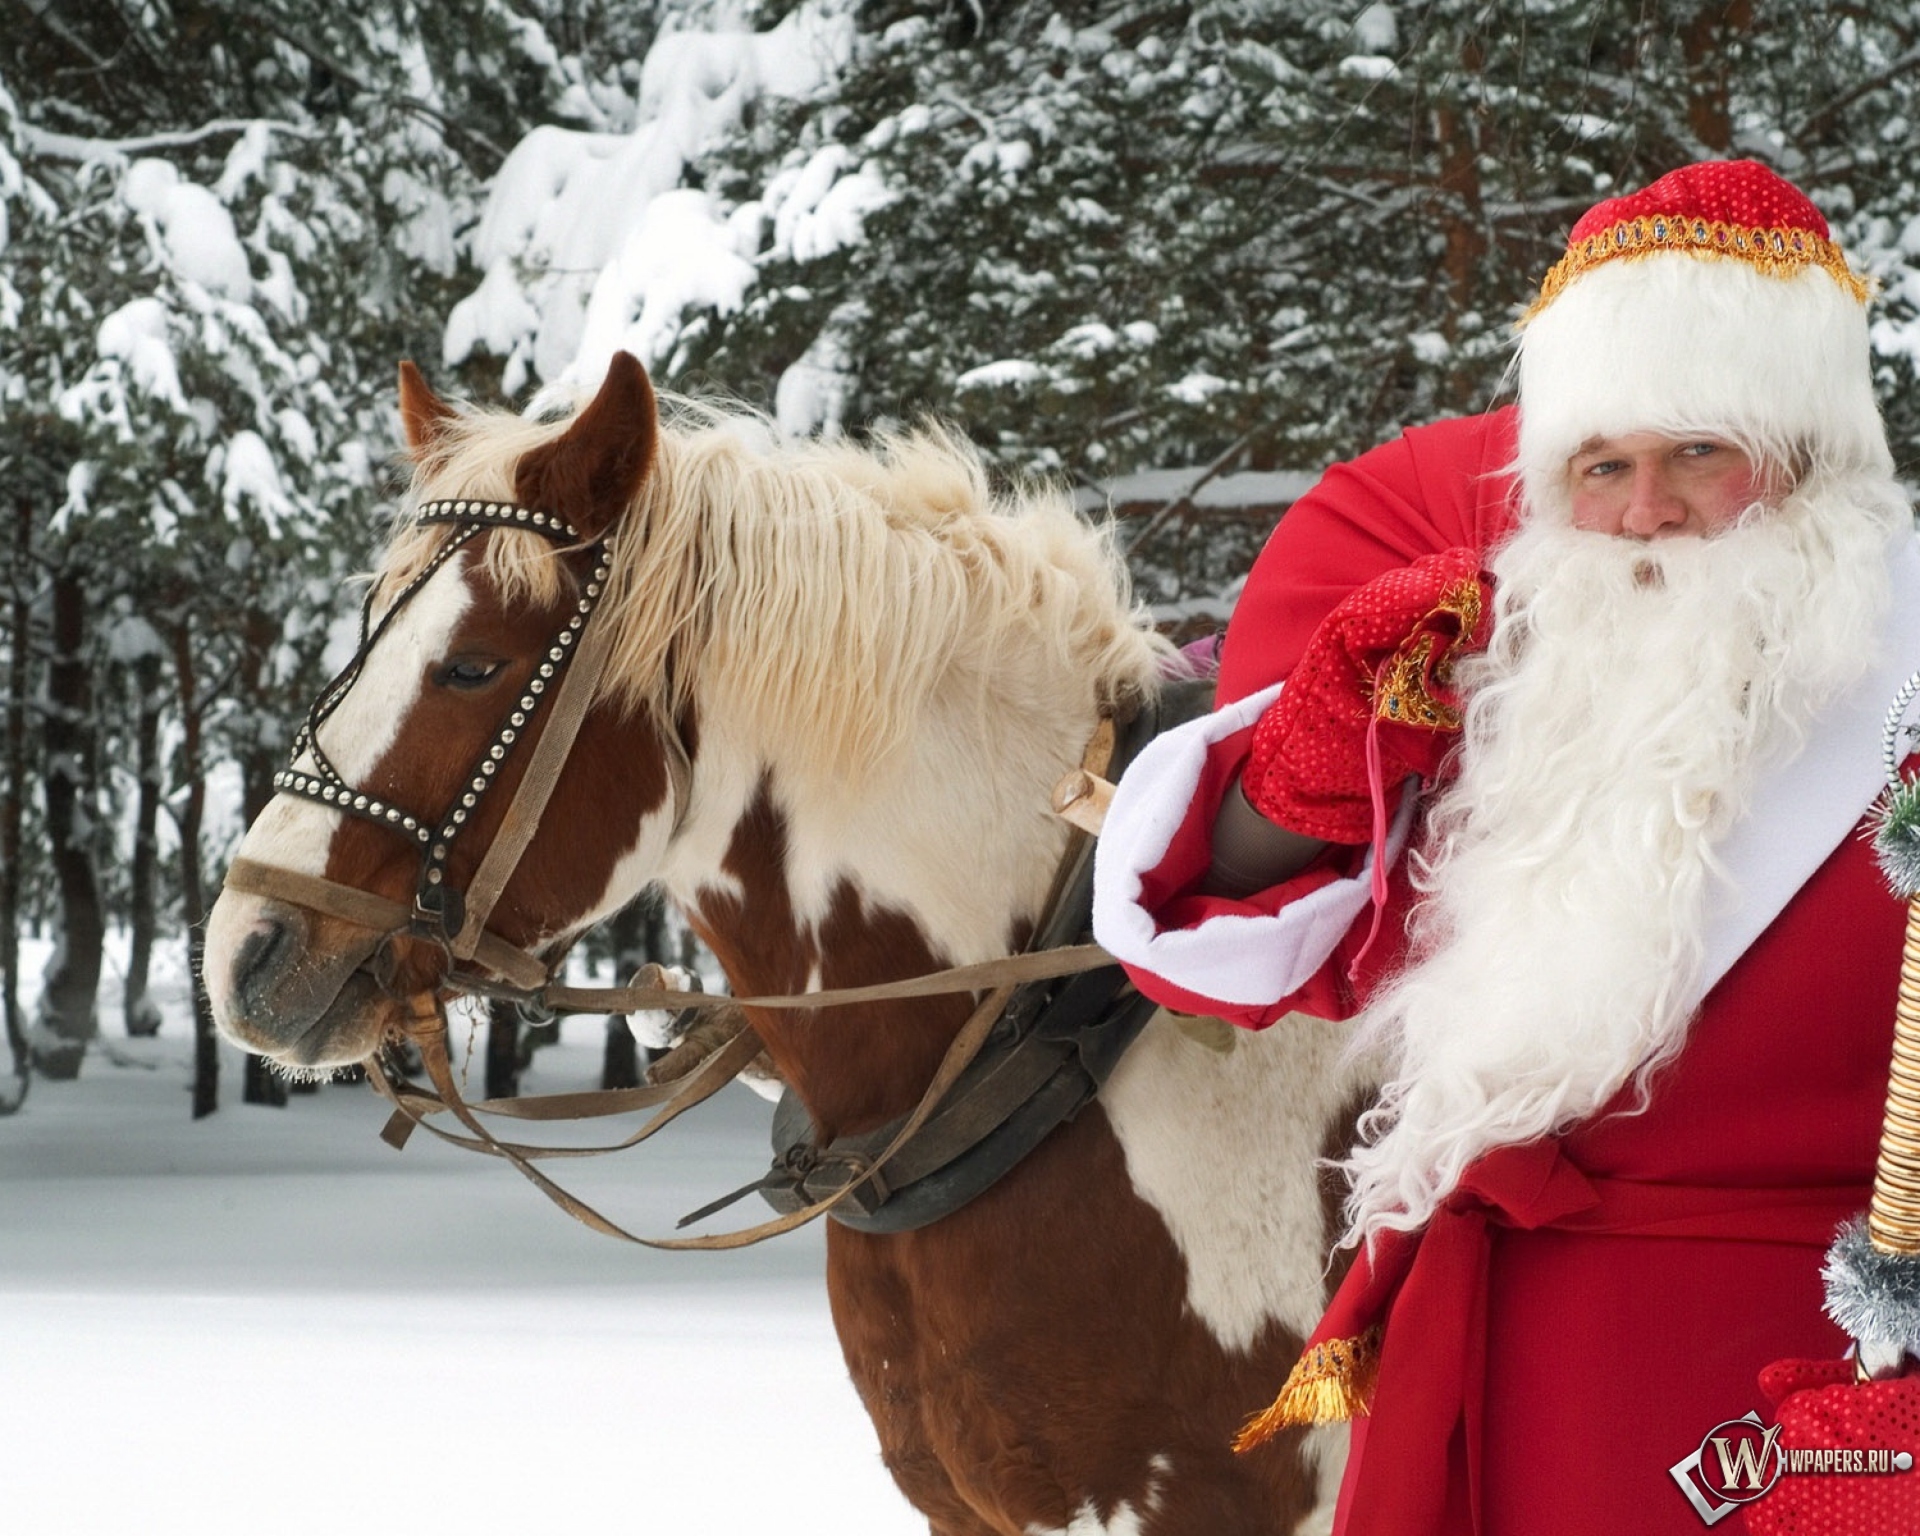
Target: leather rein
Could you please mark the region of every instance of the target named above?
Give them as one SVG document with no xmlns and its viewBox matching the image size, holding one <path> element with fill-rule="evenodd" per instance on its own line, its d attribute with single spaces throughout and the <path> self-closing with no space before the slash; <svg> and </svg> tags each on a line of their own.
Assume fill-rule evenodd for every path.
<svg viewBox="0 0 1920 1536">
<path fill-rule="evenodd" d="M 802 1226 L 871 1186 L 885 1191 L 881 1170 L 916 1135 L 975 1058 L 1020 986 L 1113 965 L 1111 955 L 1094 943 L 1034 951 L 889 982 L 800 994 L 730 997 L 668 986 L 660 967 L 649 965 L 624 988 L 571 988 L 555 980 L 565 951 L 545 959 L 495 934 L 485 926 L 536 830 L 607 667 L 612 631 L 589 625 L 611 572 L 605 540 L 584 547 L 594 566 L 568 619 L 454 799 L 436 818 L 425 816 L 349 784 L 322 751 L 317 733 L 358 681 L 373 647 L 405 604 L 483 528 L 508 528 L 541 534 L 560 548 L 584 543 L 565 520 L 515 504 L 451 499 L 425 504 L 415 520 L 452 526 L 448 538 L 375 624 L 369 592 L 356 654 L 322 692 L 295 738 L 290 767 L 274 776 L 273 787 L 386 828 L 420 848 L 420 862 L 412 906 L 317 876 L 237 857 L 227 870 L 226 886 L 336 918 L 380 936 L 375 961 L 397 936 L 420 937 L 443 948 L 450 962 L 437 990 L 416 995 L 404 1033 L 419 1051 L 434 1091 L 389 1077 L 374 1056 L 365 1064 L 376 1089 L 396 1107 L 381 1135 L 398 1149 L 419 1126 L 442 1140 L 506 1160 L 570 1215 L 599 1232 L 651 1248 L 712 1250 L 742 1247 Z M 983 995 L 953 1041 L 921 1098 L 885 1144 L 830 1195 L 745 1231 L 693 1238 L 645 1238 L 626 1231 L 561 1187 L 535 1165 L 540 1159 L 601 1155 L 638 1144 L 730 1082 L 760 1051 L 760 1042 L 738 1009 L 794 1010 L 983 991 Z M 508 999 L 535 1013 L 731 1010 L 727 1043 L 678 1080 L 635 1088 L 467 1102 L 453 1077 L 443 994 Z M 448 879 L 449 852 L 532 719 L 545 707 L 547 720 L 499 828 L 463 892 Z M 479 1113 L 546 1122 L 617 1115 L 649 1108 L 657 1113 L 622 1142 L 590 1147 L 532 1145 L 498 1139 L 478 1118 Z M 691 765 L 676 732 L 663 729 L 676 833 L 690 801 Z M 1100 775 L 1113 753 L 1114 723 L 1105 717 L 1085 753 L 1080 774 Z M 1073 831 L 1044 914 L 1050 919 L 1084 847 L 1085 832 Z M 449 1111 L 468 1135 L 430 1124 L 426 1116 Z"/>
</svg>

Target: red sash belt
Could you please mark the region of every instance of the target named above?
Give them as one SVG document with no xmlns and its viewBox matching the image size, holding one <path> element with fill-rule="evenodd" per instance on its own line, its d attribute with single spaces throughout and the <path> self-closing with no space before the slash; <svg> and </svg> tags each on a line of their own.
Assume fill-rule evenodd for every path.
<svg viewBox="0 0 1920 1536">
<path fill-rule="evenodd" d="M 1387 1232 L 1357 1259 L 1310 1343 L 1359 1338 L 1384 1322 L 1373 1402 L 1343 1496 L 1336 1536 L 1424 1536 L 1441 1529 L 1447 1505 L 1450 1443 L 1457 1429 L 1464 1431 L 1471 1506 L 1477 1513 L 1486 1348 L 1486 1302 L 1492 1226 L 1600 1234 L 1760 1242 L 1825 1248 L 1837 1227 L 1865 1204 L 1865 1186 L 1767 1189 L 1681 1186 L 1588 1176 L 1564 1156 L 1557 1140 L 1545 1139 L 1492 1152 L 1474 1164 L 1421 1232 Z"/>
</svg>

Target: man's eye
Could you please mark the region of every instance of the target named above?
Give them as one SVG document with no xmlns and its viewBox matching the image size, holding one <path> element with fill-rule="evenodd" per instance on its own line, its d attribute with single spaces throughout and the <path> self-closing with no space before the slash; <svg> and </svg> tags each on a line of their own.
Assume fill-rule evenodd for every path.
<svg viewBox="0 0 1920 1536">
<path fill-rule="evenodd" d="M 470 658 L 457 658 L 442 665 L 434 674 L 434 681 L 438 686 L 468 690 L 480 688 L 493 679 L 505 665 L 505 661 Z"/>
</svg>

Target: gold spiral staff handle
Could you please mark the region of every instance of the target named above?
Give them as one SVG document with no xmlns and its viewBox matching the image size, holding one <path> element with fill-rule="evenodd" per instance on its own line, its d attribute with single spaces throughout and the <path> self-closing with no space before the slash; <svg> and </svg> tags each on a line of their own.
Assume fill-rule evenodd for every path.
<svg viewBox="0 0 1920 1536">
<path fill-rule="evenodd" d="M 1868 1239 L 1882 1254 L 1920 1255 L 1920 897 L 1910 897 L 1902 955 L 1887 1106 L 1868 1217 Z"/>
<path fill-rule="evenodd" d="M 1920 694 L 1920 672 L 1902 686 L 1886 718 L 1882 742 L 1888 789 L 1870 812 L 1875 856 L 1893 894 L 1907 905 L 1895 1015 L 1894 1040 L 1869 1212 L 1843 1226 L 1828 1249 L 1822 1272 L 1826 1313 L 1855 1343 L 1852 1353 L 1856 1381 L 1887 1380 L 1920 1369 L 1920 1096 L 1920 778 L 1901 773 L 1911 730 L 1905 725 L 1906 712 Z"/>
</svg>

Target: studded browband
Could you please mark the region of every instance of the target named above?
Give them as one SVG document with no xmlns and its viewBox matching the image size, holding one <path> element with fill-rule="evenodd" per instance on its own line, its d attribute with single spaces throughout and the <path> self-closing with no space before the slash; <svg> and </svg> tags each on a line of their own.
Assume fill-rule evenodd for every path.
<svg viewBox="0 0 1920 1536">
<path fill-rule="evenodd" d="M 580 533 L 558 516 L 510 503 L 457 499 L 424 503 L 415 516 L 418 523 L 452 525 L 453 532 L 375 624 L 370 623 L 373 593 L 362 608 L 360 642 L 353 657 L 323 690 L 294 740 L 291 766 L 273 776 L 274 788 L 383 826 L 421 848 L 412 929 L 445 943 L 464 959 L 530 837 L 585 711 L 609 646 L 605 634 L 596 634 L 595 658 L 565 709 L 557 709 L 535 758 L 548 760 L 542 773 L 530 769 L 502 827 L 465 896 L 446 879 L 454 839 L 471 820 L 526 727 L 550 697 L 558 697 L 576 654 L 589 648 L 581 639 L 607 584 L 611 564 L 604 538 L 586 547 L 594 566 L 576 605 L 514 705 L 470 771 L 462 791 L 438 817 L 428 818 L 349 784 L 319 747 L 318 728 L 337 710 L 360 677 L 371 652 L 401 610 L 450 559 L 484 528 L 513 528 L 538 533 L 560 547 L 582 544 Z M 684 812 L 684 783 L 676 781 L 677 811 Z M 302 754 L 312 759 L 311 769 L 298 767 Z M 522 806 L 520 798 L 537 798 L 538 805 Z"/>
</svg>

